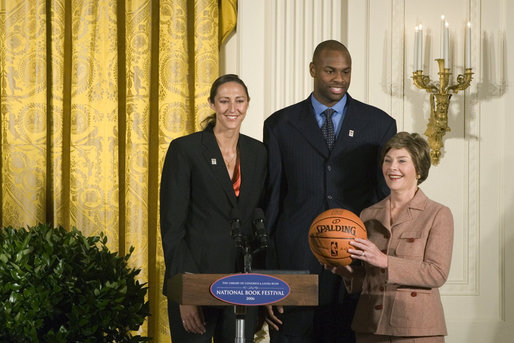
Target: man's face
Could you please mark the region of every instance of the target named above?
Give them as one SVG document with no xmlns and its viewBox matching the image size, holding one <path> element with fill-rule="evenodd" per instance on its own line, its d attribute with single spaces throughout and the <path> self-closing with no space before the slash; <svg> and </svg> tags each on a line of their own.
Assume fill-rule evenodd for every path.
<svg viewBox="0 0 514 343">
<path fill-rule="evenodd" d="M 341 51 L 325 49 L 321 51 L 317 59 L 310 63 L 310 73 L 314 80 L 314 95 L 319 102 L 329 107 L 334 105 L 343 98 L 349 88 L 351 77 L 351 59 L 348 53 Z"/>
</svg>

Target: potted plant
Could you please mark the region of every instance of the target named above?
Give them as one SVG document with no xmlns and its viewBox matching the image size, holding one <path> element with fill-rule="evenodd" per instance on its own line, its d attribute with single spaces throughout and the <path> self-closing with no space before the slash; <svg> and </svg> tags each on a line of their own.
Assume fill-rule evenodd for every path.
<svg viewBox="0 0 514 343">
<path fill-rule="evenodd" d="M 149 303 L 144 299 L 148 288 L 135 279 L 141 270 L 129 268 L 127 262 L 133 251 L 123 257 L 109 251 L 106 245 L 107 239 L 105 235 L 86 237 L 74 228 L 69 232 L 61 227 L 54 228 L 48 225 L 40 224 L 33 227 L 15 229 L 11 227 L 0 229 L 0 342 L 142 342 L 150 339 L 131 333 L 139 328 L 149 314 Z"/>
</svg>

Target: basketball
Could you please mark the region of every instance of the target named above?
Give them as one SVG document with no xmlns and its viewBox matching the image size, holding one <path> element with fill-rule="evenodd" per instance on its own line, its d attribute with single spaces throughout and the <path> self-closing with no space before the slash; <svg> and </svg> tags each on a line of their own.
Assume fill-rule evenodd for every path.
<svg viewBox="0 0 514 343">
<path fill-rule="evenodd" d="M 367 232 L 365 226 L 358 216 L 349 210 L 341 209 L 330 209 L 319 214 L 313 221 L 309 230 L 308 241 L 312 252 L 319 262 L 326 265 L 341 266 L 349 265 L 352 261 L 351 257 L 347 250 L 351 248 L 350 241 L 356 238 L 367 239 Z"/>
</svg>

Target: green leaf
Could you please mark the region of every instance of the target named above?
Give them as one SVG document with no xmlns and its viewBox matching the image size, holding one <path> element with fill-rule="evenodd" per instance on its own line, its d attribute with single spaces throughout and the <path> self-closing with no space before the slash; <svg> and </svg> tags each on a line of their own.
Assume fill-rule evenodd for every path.
<svg viewBox="0 0 514 343">
<path fill-rule="evenodd" d="M 17 342 L 138 342 L 147 341 L 148 337 L 132 336 L 131 331 L 138 329 L 149 314 L 149 303 L 145 299 L 147 291 L 146 284 L 141 284 L 135 278 L 142 270 L 128 268 L 128 259 L 134 248 L 130 248 L 129 253 L 122 257 L 106 248 L 107 237 L 103 232 L 98 236 L 86 237 L 75 228 L 68 232 L 62 227 L 53 228 L 43 223 L 36 226 L 16 229 L 12 228 L 0 229 L 0 299 L 8 299 L 0 303 L 0 341 Z"/>
</svg>

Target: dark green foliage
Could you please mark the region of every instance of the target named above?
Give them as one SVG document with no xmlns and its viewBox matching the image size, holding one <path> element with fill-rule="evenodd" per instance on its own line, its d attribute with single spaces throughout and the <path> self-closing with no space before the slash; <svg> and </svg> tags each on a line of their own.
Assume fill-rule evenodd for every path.
<svg viewBox="0 0 514 343">
<path fill-rule="evenodd" d="M 149 304 L 145 300 L 147 289 L 146 284 L 140 284 L 135 278 L 141 270 L 128 268 L 127 262 L 134 248 L 123 258 L 109 251 L 106 245 L 107 239 L 104 235 L 87 237 L 75 229 L 70 232 L 61 227 L 53 228 L 47 225 L 40 224 L 34 227 L 15 229 L 11 227 L 0 229 L 0 342 L 135 342 L 148 341 L 148 338 L 131 335 L 130 330 L 137 330 L 149 314 Z"/>
</svg>

